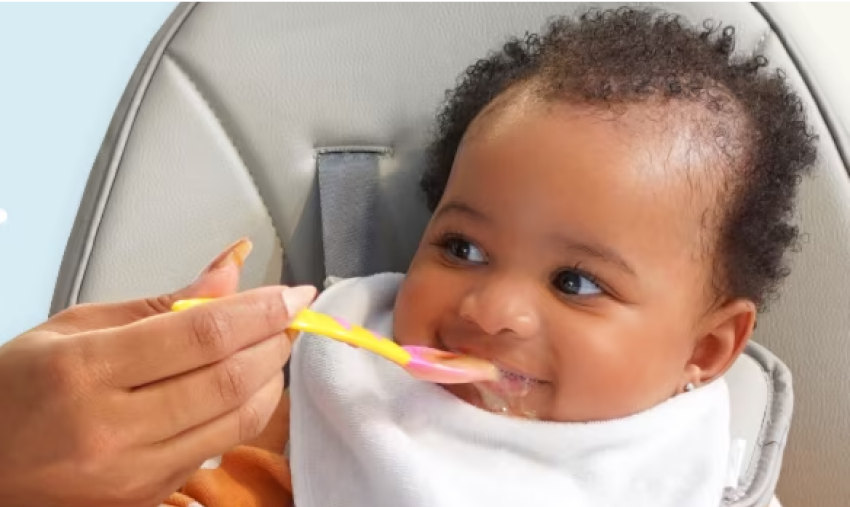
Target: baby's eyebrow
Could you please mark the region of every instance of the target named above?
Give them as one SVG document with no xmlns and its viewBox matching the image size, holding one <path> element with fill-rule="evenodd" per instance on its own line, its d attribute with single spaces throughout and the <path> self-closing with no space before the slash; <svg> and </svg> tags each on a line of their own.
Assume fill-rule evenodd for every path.
<svg viewBox="0 0 850 507">
<path fill-rule="evenodd" d="M 491 217 L 467 204 L 459 201 L 450 201 L 439 208 L 435 215 L 435 219 L 445 214 L 452 213 L 458 213 L 463 214 L 480 221 L 491 222 Z"/>
<path fill-rule="evenodd" d="M 561 235 L 556 235 L 554 238 L 561 246 L 568 250 L 578 251 L 589 255 L 617 267 L 621 270 L 632 276 L 636 276 L 636 272 L 623 257 L 613 249 L 604 245 L 580 243 Z"/>
</svg>

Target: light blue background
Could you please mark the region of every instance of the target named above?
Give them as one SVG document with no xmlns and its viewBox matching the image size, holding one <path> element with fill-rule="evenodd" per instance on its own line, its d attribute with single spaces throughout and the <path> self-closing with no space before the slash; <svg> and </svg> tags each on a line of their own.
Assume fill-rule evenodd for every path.
<svg viewBox="0 0 850 507">
<path fill-rule="evenodd" d="M 113 112 L 138 61 L 153 36 L 174 8 L 176 3 L 0 4 L 0 208 L 8 211 L 8 220 L 0 226 L 0 343 L 43 321 L 47 315 L 56 276 L 90 168 L 99 148 Z"/>
</svg>

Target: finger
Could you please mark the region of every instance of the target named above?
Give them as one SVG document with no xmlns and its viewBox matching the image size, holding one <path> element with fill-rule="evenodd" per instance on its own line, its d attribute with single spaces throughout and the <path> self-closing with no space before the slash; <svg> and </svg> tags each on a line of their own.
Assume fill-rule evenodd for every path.
<svg viewBox="0 0 850 507">
<path fill-rule="evenodd" d="M 170 311 L 171 304 L 180 299 L 202 297 L 219 297 L 235 293 L 238 288 L 242 266 L 252 250 L 252 242 L 243 238 L 226 248 L 206 267 L 190 285 L 171 294 L 125 302 L 101 304 L 82 304 L 74 306 L 58 314 L 47 323 L 45 329 L 64 334 L 121 326 L 148 317 Z"/>
<path fill-rule="evenodd" d="M 169 469 L 181 469 L 194 463 L 202 462 L 211 457 L 223 454 L 236 446 L 246 442 L 259 435 L 269 422 L 277 407 L 283 391 L 283 374 L 277 374 L 252 397 L 237 409 L 205 424 L 187 431 L 175 437 L 146 448 L 141 458 L 143 462 L 150 463 Z"/>
<path fill-rule="evenodd" d="M 164 298 L 158 298 L 160 302 L 165 303 L 165 310 L 170 311 L 171 305 L 179 299 L 206 297 L 214 298 L 229 295 L 237 292 L 242 268 L 254 246 L 247 238 L 243 238 L 231 245 L 218 255 L 198 276 L 192 284 L 171 294 Z"/>
<path fill-rule="evenodd" d="M 160 442 L 229 413 L 245 403 L 275 376 L 280 376 L 283 365 L 290 356 L 290 342 L 284 334 L 279 334 L 246 348 L 219 362 L 167 380 L 146 386 L 132 392 L 128 398 L 132 407 L 139 407 L 128 424 L 141 424 L 138 440 L 147 443 Z"/>
<path fill-rule="evenodd" d="M 88 357 L 100 358 L 102 365 L 92 365 L 107 372 L 107 379 L 114 387 L 135 388 L 182 374 L 219 361 L 242 349 L 284 331 L 296 313 L 310 304 L 316 293 L 314 286 L 294 287 L 266 287 L 218 299 L 204 305 L 180 312 L 155 316 L 119 328 L 91 333 L 90 338 L 84 343 Z"/>
</svg>

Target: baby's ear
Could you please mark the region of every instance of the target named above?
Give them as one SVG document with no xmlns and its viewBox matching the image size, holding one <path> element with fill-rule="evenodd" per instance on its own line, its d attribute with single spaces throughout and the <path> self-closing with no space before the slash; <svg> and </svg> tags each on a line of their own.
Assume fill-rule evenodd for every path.
<svg viewBox="0 0 850 507">
<path fill-rule="evenodd" d="M 723 375 L 734 363 L 745 348 L 753 332 L 755 326 L 757 311 L 755 304 L 751 301 L 743 299 L 729 301 L 706 318 L 706 330 L 702 336 L 697 342 L 686 372 L 687 381 L 698 385 L 707 383 Z"/>
</svg>

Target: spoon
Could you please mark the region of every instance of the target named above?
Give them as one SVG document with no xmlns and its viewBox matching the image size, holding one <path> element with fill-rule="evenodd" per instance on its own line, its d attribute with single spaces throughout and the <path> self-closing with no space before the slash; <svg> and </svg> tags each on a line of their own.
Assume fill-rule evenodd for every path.
<svg viewBox="0 0 850 507">
<path fill-rule="evenodd" d="M 501 377 L 501 371 L 490 362 L 477 358 L 422 346 L 400 346 L 392 340 L 372 332 L 360 326 L 350 325 L 328 315 L 306 309 L 299 312 L 289 326 L 290 329 L 327 337 L 355 347 L 365 349 L 397 364 L 415 378 L 425 381 L 440 384 L 458 384 L 491 381 L 498 381 Z M 212 301 L 208 298 L 200 298 L 176 301 L 172 306 L 171 311 L 182 311 Z"/>
</svg>

